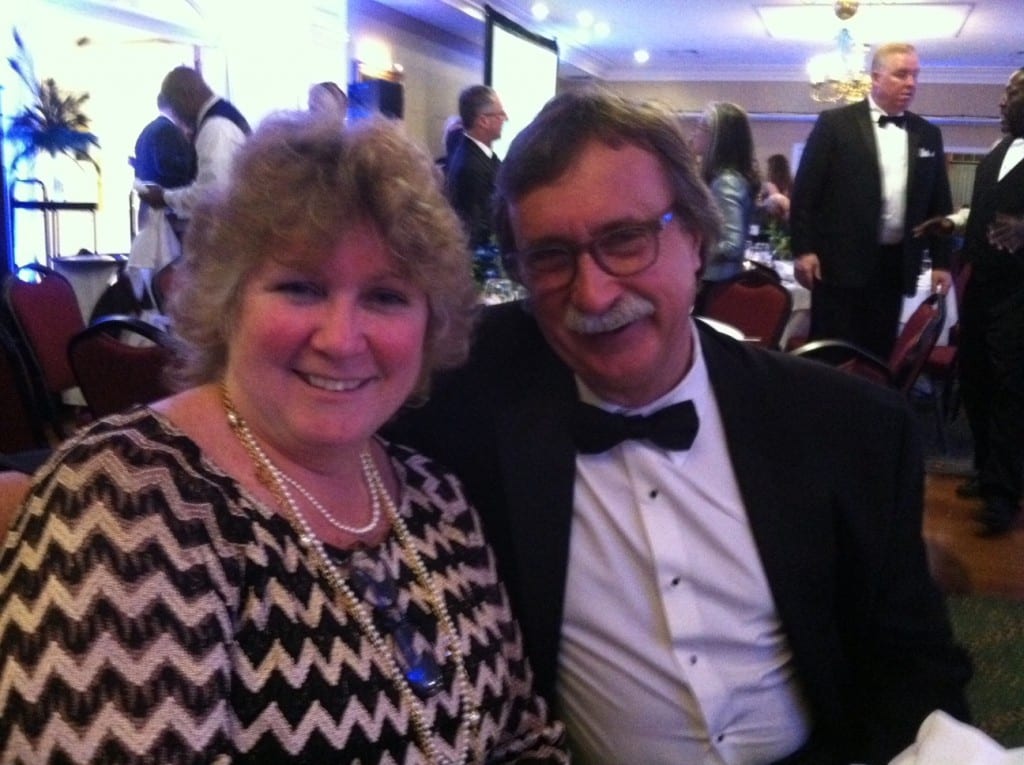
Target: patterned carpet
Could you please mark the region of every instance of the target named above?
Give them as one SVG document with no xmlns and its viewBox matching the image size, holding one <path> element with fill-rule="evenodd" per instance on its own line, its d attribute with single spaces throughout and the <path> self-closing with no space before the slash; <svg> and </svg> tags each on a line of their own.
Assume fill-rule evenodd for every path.
<svg viewBox="0 0 1024 765">
<path fill-rule="evenodd" d="M 951 621 L 959 642 L 968 650 L 974 662 L 975 674 L 966 690 L 974 717 L 973 724 L 1007 748 L 1024 746 L 1024 621 L 1024 602 L 988 595 L 951 595 L 947 600 Z M 926 470 L 934 474 L 968 475 L 972 470 L 972 448 L 969 430 L 962 409 L 952 421 L 945 424 L 945 449 L 941 444 L 933 411 L 929 401 L 918 399 L 914 401 L 926 447 Z"/>
<path fill-rule="evenodd" d="M 966 690 L 974 716 L 974 725 L 1007 748 L 1024 746 L 1024 624 L 1024 603 L 992 596 L 950 596 L 948 603 L 952 624 L 959 641 L 968 649 L 975 663 L 975 674 Z"/>
<path fill-rule="evenodd" d="M 918 420 L 925 446 L 927 472 L 957 475 L 968 475 L 972 469 L 972 447 L 969 429 L 961 407 L 953 419 L 945 421 L 943 428 L 944 442 L 937 425 L 936 416 L 930 399 L 915 396 L 912 401 Z"/>
</svg>

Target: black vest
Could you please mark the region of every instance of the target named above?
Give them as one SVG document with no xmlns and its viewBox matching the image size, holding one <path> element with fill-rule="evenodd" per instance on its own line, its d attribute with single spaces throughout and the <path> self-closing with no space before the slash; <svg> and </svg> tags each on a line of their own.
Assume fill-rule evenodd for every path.
<svg viewBox="0 0 1024 765">
<path fill-rule="evenodd" d="M 206 112 L 200 120 L 193 136 L 197 136 L 205 122 L 211 117 L 217 116 L 228 119 L 232 122 L 247 136 L 252 132 L 248 122 L 237 108 L 225 99 L 218 99 Z"/>
</svg>

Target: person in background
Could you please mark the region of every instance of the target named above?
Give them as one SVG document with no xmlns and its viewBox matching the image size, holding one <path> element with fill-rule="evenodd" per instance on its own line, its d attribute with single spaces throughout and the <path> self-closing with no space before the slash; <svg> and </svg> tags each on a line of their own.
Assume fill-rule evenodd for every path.
<svg viewBox="0 0 1024 765">
<path fill-rule="evenodd" d="M 897 337 L 903 297 L 915 294 L 924 249 L 931 251 L 933 290 L 946 293 L 951 285 L 949 268 L 950 243 L 940 237 L 914 238 L 912 228 L 930 217 L 951 213 L 953 207 L 940 128 L 908 110 L 916 92 L 921 65 L 913 45 L 889 42 L 876 48 L 871 65 L 871 92 L 862 102 L 821 112 L 808 138 L 795 178 L 790 211 L 791 244 L 797 281 L 812 291 L 810 339 L 837 338 L 852 342 L 882 358 L 888 358 Z"/>
<path fill-rule="evenodd" d="M 566 763 L 559 724 L 548 724 L 544 702 L 532 693 L 530 671 L 476 513 L 453 476 L 427 457 L 375 435 L 404 401 L 425 397 L 432 374 L 465 358 L 477 296 L 464 261 L 465 235 L 440 189 L 432 159 L 394 123 L 377 117 L 345 131 L 303 112 L 268 118 L 240 152 L 233 182 L 195 208 L 172 308 L 178 341 L 180 394 L 98 421 L 64 443 L 36 474 L 0 555 L 0 644 L 8 647 L 0 664 L 0 761 L 24 763 L 164 762 L 365 763 Z"/>
<path fill-rule="evenodd" d="M 693 149 L 700 160 L 703 179 L 709 186 L 723 221 L 721 235 L 705 262 L 702 278 L 705 282 L 724 281 L 742 272 L 748 237 L 760 183 L 754 160 L 754 148 L 751 130 L 745 111 L 735 104 L 724 102 L 711 102 L 704 110 L 696 125 L 692 138 Z"/>
<path fill-rule="evenodd" d="M 500 161 L 491 147 L 501 136 L 503 126 L 508 117 L 496 92 L 488 86 L 474 85 L 463 90 L 459 97 L 459 114 L 463 127 L 463 137 L 449 157 L 446 173 L 446 193 L 468 232 L 471 248 L 487 247 L 493 243 L 491 220 L 491 198 Z"/>
<path fill-rule="evenodd" d="M 310 111 L 335 120 L 339 125 L 344 124 L 347 118 L 348 98 L 344 90 L 333 81 L 324 81 L 312 85 L 308 92 L 308 107 Z"/>
<path fill-rule="evenodd" d="M 999 106 L 1005 135 L 977 167 L 971 205 L 960 225 L 965 226 L 964 257 L 972 269 L 961 303 L 958 345 L 958 369 L 962 397 L 974 444 L 975 475 L 957 490 L 961 496 L 983 500 L 976 517 L 983 537 L 1007 534 L 1021 514 L 1022 484 L 1024 477 L 1024 67 L 1011 74 Z M 914 230 L 917 236 L 939 233 L 949 236 L 956 232 L 956 217 L 932 218 Z"/>
<path fill-rule="evenodd" d="M 164 95 L 158 94 L 157 103 L 160 114 L 143 128 L 136 140 L 132 162 L 136 181 L 142 184 L 151 183 L 170 189 L 185 186 L 195 178 L 196 160 L 195 151 L 189 138 L 170 116 L 170 108 Z M 138 214 L 139 224 L 144 225 L 149 209 L 148 205 L 142 203 Z"/>
<path fill-rule="evenodd" d="M 790 206 L 790 197 L 792 189 L 792 178 L 788 159 L 782 154 L 773 154 L 767 158 L 767 177 L 761 188 L 759 207 L 765 219 L 769 223 L 773 221 L 787 229 Z"/>
<path fill-rule="evenodd" d="M 229 183 L 233 158 L 251 131 L 249 124 L 234 105 L 216 95 L 196 70 L 180 65 L 169 72 L 163 80 L 160 93 L 170 109 L 176 121 L 191 133 L 196 154 L 196 175 L 194 180 L 186 186 L 173 189 L 154 184 L 146 186 L 140 194 L 142 201 L 156 208 L 167 207 L 179 218 L 189 219 L 202 195 Z"/>
<path fill-rule="evenodd" d="M 922 536 L 923 459 L 915 417 L 898 393 L 830 368 L 731 340 L 690 317 L 703 260 L 714 250 L 719 226 L 714 200 L 700 178 L 679 121 L 670 111 L 590 88 L 561 93 L 513 140 L 498 178 L 496 219 L 501 250 L 530 295 L 525 302 L 487 307 L 467 364 L 440 378 L 426 406 L 405 412 L 392 431 L 455 469 L 482 515 L 522 627 L 539 686 L 566 724 L 576 763 L 678 763 L 813 764 L 884 763 L 914 740 L 918 725 L 937 707 L 964 718 L 969 662 L 954 644 L 940 593 L 929 575 Z"/>
<path fill-rule="evenodd" d="M 456 114 L 448 117 L 445 121 L 442 136 L 442 146 L 445 153 L 435 160 L 442 172 L 446 174 L 449 160 L 454 154 L 459 144 L 463 139 L 463 125 L 461 117 Z"/>
</svg>

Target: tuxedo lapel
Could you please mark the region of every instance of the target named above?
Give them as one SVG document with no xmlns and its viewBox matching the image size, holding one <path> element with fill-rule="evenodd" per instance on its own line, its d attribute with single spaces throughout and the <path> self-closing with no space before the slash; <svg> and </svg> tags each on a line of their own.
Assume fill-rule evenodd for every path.
<svg viewBox="0 0 1024 765">
<path fill-rule="evenodd" d="M 540 691 L 551 698 L 557 665 L 572 519 L 576 452 L 570 436 L 569 420 L 577 395 L 572 374 L 546 346 L 537 355 L 531 354 L 517 366 L 515 374 L 522 376 L 503 389 L 506 394 L 496 418 L 498 457 L 511 543 L 516 563 L 514 587 L 521 601 L 530 605 L 518 614 L 525 635 L 534 638 L 528 646 Z"/>
<path fill-rule="evenodd" d="M 872 179 L 871 188 L 875 190 L 874 197 L 880 205 L 882 189 L 881 172 L 878 156 L 878 150 L 868 102 L 865 100 L 855 105 L 854 115 L 855 139 L 863 155 L 866 168 L 870 168 Z M 857 204 L 858 197 L 854 196 L 850 203 Z M 879 211 L 875 210 L 871 214 L 877 217 Z M 861 197 L 859 201 L 863 202 L 867 198 Z"/>
</svg>

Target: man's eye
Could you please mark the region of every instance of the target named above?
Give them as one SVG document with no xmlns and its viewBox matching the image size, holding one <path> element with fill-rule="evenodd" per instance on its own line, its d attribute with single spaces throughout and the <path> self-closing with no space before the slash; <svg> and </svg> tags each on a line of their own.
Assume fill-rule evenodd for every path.
<svg viewBox="0 0 1024 765">
<path fill-rule="evenodd" d="M 633 227 L 610 232 L 601 239 L 601 247 L 607 252 L 614 254 L 628 254 L 643 246 L 648 232 L 641 228 Z"/>
<path fill-rule="evenodd" d="M 548 268 L 561 266 L 571 257 L 569 251 L 563 248 L 550 248 L 548 249 L 540 249 L 529 252 L 526 259 L 529 265 L 539 268 Z"/>
</svg>

